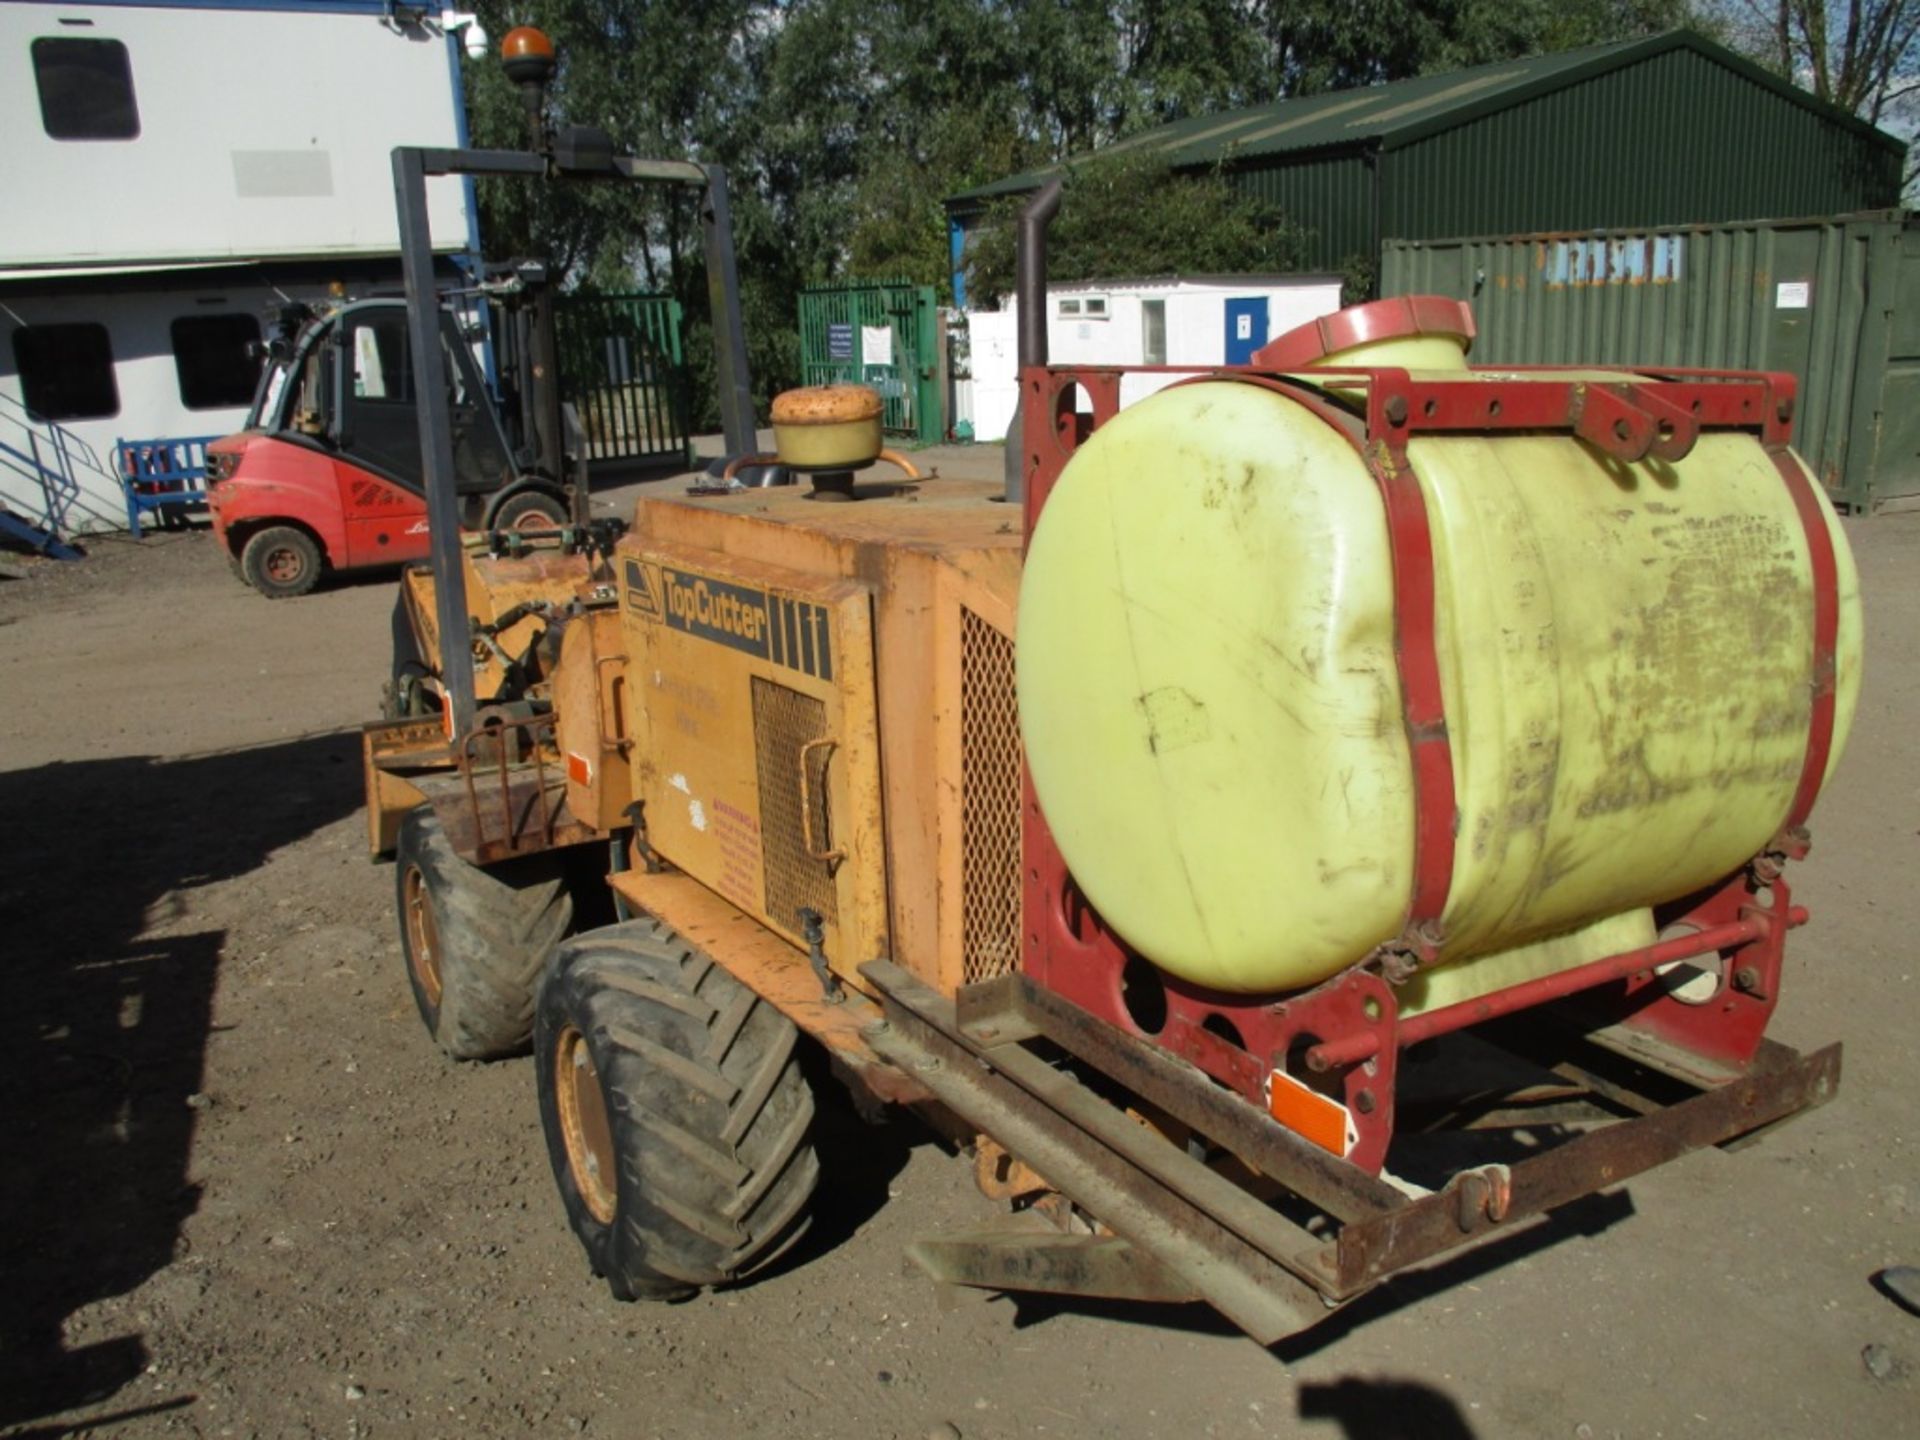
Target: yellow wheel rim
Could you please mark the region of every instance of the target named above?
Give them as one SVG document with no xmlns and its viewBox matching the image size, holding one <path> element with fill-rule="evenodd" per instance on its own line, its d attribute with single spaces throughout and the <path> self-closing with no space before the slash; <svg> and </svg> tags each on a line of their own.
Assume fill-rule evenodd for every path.
<svg viewBox="0 0 1920 1440">
<path fill-rule="evenodd" d="M 617 1197 L 617 1164 L 606 1103 L 599 1076 L 583 1033 L 570 1025 L 563 1030 L 554 1051 L 553 1078 L 560 1128 L 570 1174 L 588 1210 L 600 1224 L 612 1223 Z"/>
</svg>

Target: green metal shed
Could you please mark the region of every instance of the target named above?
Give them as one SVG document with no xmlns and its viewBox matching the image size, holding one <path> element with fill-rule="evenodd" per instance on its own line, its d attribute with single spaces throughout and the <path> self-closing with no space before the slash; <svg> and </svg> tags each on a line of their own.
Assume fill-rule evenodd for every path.
<svg viewBox="0 0 1920 1440">
<path fill-rule="evenodd" d="M 1377 268 L 1384 241 L 1611 227 L 1714 223 L 1783 215 L 1831 215 L 1897 206 L 1906 147 L 1901 142 L 1695 33 L 1680 31 L 1184 120 L 1134 134 L 1100 153 L 1159 150 L 1176 170 L 1223 165 L 1237 184 L 1273 203 L 1315 235 L 1305 268 L 1338 271 L 1357 261 Z M 948 199 L 957 268 L 967 223 L 997 197 L 1031 191 L 1059 166 L 980 186 Z"/>
</svg>

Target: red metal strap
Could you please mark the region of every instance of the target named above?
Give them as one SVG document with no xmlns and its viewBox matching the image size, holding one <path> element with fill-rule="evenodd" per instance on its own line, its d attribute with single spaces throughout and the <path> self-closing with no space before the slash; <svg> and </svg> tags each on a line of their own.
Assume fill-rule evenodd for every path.
<svg viewBox="0 0 1920 1440">
<path fill-rule="evenodd" d="M 1225 372 L 1184 383 L 1224 380 L 1256 385 L 1283 395 L 1319 416 L 1356 447 L 1380 487 L 1386 517 L 1395 596 L 1395 643 L 1405 725 L 1414 775 L 1414 845 L 1411 896 L 1402 939 L 1425 964 L 1440 942 L 1439 921 L 1452 886 L 1458 818 L 1451 748 L 1437 653 L 1435 572 L 1430 521 L 1424 496 L 1405 449 L 1405 405 L 1397 406 L 1398 426 L 1384 416 L 1385 395 L 1405 392 L 1409 376 L 1401 370 L 1377 370 L 1369 395 L 1368 431 L 1371 441 L 1360 433 L 1355 417 L 1306 385 L 1257 374 Z"/>
<path fill-rule="evenodd" d="M 1812 705 L 1806 751 L 1800 778 L 1784 828 L 1791 831 L 1805 824 L 1823 782 L 1833 742 L 1836 698 L 1836 656 L 1839 609 L 1837 557 L 1826 517 L 1806 471 L 1792 451 L 1784 446 L 1769 447 L 1770 455 L 1794 503 L 1808 541 L 1813 577 L 1813 634 Z"/>
<path fill-rule="evenodd" d="M 1437 652 L 1435 573 L 1431 529 L 1425 498 L 1404 448 L 1378 439 L 1365 454 L 1385 503 L 1395 595 L 1395 638 L 1404 716 L 1415 780 L 1413 882 L 1406 924 L 1410 935 L 1437 946 L 1437 928 L 1453 879 L 1457 809 L 1452 758 Z"/>
</svg>

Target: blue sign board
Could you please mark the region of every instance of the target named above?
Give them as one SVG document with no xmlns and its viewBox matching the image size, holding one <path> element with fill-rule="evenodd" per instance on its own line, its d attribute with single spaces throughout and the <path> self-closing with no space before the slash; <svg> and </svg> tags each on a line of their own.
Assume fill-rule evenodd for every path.
<svg viewBox="0 0 1920 1440">
<path fill-rule="evenodd" d="M 827 327 L 827 341 L 828 359 L 835 361 L 850 361 L 853 357 L 853 327 L 851 323 L 830 323 Z"/>
</svg>

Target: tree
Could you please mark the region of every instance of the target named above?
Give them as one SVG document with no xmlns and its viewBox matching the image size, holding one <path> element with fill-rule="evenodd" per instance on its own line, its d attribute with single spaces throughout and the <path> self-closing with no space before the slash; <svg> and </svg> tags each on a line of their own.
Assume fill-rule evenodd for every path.
<svg viewBox="0 0 1920 1440">
<path fill-rule="evenodd" d="M 713 161 L 728 166 L 750 355 L 761 399 L 795 371 L 789 257 L 750 138 L 777 7 L 773 0 L 709 0 L 700 7 L 656 0 L 482 0 L 477 8 L 490 34 L 501 37 L 516 24 L 537 24 L 555 41 L 559 65 L 547 96 L 553 124 L 593 124 L 607 131 L 617 147 L 648 158 Z M 608 291 L 640 289 L 669 293 L 683 305 L 695 425 L 715 424 L 712 349 L 696 195 L 682 188 L 607 184 L 534 185 L 496 179 L 477 186 L 483 239 L 490 256 L 542 255 L 566 288 Z M 470 130 L 476 145 L 524 146 L 527 132 L 519 95 L 495 63 L 482 62 L 465 67 Z"/>
<path fill-rule="evenodd" d="M 1777 0 L 1761 12 L 1756 0 L 1749 0 L 1750 14 L 1770 22 L 1770 59 L 1782 73 L 1804 85 L 1816 95 L 1877 125 L 1920 87 L 1920 4 L 1913 0 L 1846 0 L 1830 6 L 1825 0 Z"/>
<path fill-rule="evenodd" d="M 799 0 L 788 11 L 770 67 L 759 142 L 768 159 L 771 187 L 807 284 L 830 283 L 847 277 L 907 279 L 944 285 L 948 272 L 943 199 L 953 192 L 1025 167 L 1033 159 L 1019 123 L 1023 107 L 1012 18 L 1004 6 L 965 0 Z"/>
<path fill-rule="evenodd" d="M 1685 13 L 1689 0 L 705 0 L 477 0 L 491 35 L 528 22 L 549 31 L 560 53 L 549 105 L 555 122 L 600 125 L 620 147 L 644 156 L 721 163 L 729 172 L 750 361 L 760 399 L 798 380 L 797 294 L 804 286 L 893 277 L 945 287 L 950 272 L 944 199 L 960 190 L 1093 150 L 1154 125 L 1338 86 L 1364 84 L 1659 29 Z M 612 185 L 535 186 L 491 180 L 478 186 L 483 239 L 490 256 L 544 255 L 568 288 L 668 291 L 683 304 L 696 425 L 712 424 L 711 347 L 695 196 L 666 189 Z M 1146 161 L 1080 169 L 1076 201 L 1062 221 L 1061 261 L 1089 273 L 1279 267 L 1292 263 L 1298 232 L 1209 174 L 1171 179 Z M 470 129 L 476 144 L 520 146 L 526 134 L 519 96 L 493 63 L 466 67 Z M 1003 226 L 1002 266 L 987 238 L 984 294 L 1011 284 L 1011 230 Z M 1110 216 L 1108 231 L 1075 236 L 1086 213 Z"/>
<path fill-rule="evenodd" d="M 1794 84 L 1884 130 L 1910 141 L 1920 127 L 1920 0 L 1727 0 L 1720 0 L 1712 11 L 1727 43 Z M 1920 177 L 1920 159 L 1910 150 L 1903 177 L 1903 191 L 1911 191 Z"/>
<path fill-rule="evenodd" d="M 1304 252 L 1302 232 L 1269 206 L 1234 188 L 1219 170 L 1174 175 L 1158 157 L 1125 151 L 1071 165 L 1066 173 L 1066 197 L 1049 235 L 1048 277 L 1057 280 L 1285 271 L 1297 267 Z M 975 227 L 968 255 L 967 282 L 981 298 L 1010 295 L 1014 285 L 1015 220 L 1024 196 L 995 205 Z"/>
</svg>

